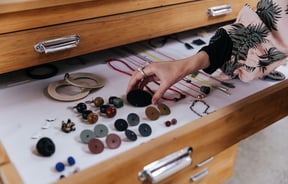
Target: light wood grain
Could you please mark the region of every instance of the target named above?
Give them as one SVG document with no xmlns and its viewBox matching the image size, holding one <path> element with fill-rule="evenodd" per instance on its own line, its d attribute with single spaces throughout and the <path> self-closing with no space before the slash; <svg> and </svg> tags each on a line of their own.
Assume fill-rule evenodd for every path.
<svg viewBox="0 0 288 184">
<path fill-rule="evenodd" d="M 207 25 L 230 20 L 235 18 L 239 9 L 241 8 L 243 4 L 235 1 L 229 1 L 233 8 L 234 12 L 229 14 L 218 17 L 208 17 L 206 8 L 228 2 L 227 0 L 211 0 L 209 1 L 199 1 L 179 4 L 175 5 L 123 14 L 104 17 L 52 26 L 0 35 L 1 48 L 0 53 L 0 74 L 42 64 L 101 50 L 163 35 L 187 30 Z M 52 54 L 39 54 L 34 51 L 34 45 L 38 42 L 65 36 L 77 33 L 81 38 L 80 44 L 77 48 Z"/>
</svg>

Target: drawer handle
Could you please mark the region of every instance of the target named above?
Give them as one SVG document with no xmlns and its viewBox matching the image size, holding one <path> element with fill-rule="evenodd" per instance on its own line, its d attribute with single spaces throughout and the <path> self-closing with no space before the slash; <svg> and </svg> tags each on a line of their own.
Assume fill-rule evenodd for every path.
<svg viewBox="0 0 288 184">
<path fill-rule="evenodd" d="M 227 14 L 232 12 L 232 8 L 231 5 L 226 4 L 226 5 L 213 6 L 213 7 L 208 8 L 208 15 L 212 16 L 216 17 L 214 16 L 219 16 Z"/>
<path fill-rule="evenodd" d="M 52 53 L 69 49 L 77 47 L 80 41 L 80 36 L 78 35 L 71 35 L 67 36 L 54 39 L 42 41 L 35 44 L 34 47 L 35 51 L 38 53 L 46 53 L 44 54 Z"/>
<path fill-rule="evenodd" d="M 190 177 L 190 182 L 196 182 L 208 175 L 208 168 L 206 168 L 201 171 L 197 173 L 193 176 Z"/>
<path fill-rule="evenodd" d="M 196 165 L 196 167 L 199 167 L 197 168 L 202 167 L 207 164 L 211 162 L 214 158 L 215 157 L 209 157 L 208 159 L 201 162 Z"/>
<path fill-rule="evenodd" d="M 148 181 L 152 183 L 157 183 L 162 180 L 173 174 L 190 165 L 192 162 L 191 153 L 192 155 L 192 149 L 191 147 L 187 147 L 169 155 L 159 160 L 153 162 L 147 165 L 143 168 L 143 170 L 138 173 L 138 177 L 140 181 Z"/>
</svg>

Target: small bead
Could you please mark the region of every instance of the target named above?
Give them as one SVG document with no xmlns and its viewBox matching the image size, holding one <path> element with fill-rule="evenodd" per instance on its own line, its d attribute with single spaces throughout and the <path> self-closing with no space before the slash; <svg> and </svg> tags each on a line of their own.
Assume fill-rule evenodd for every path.
<svg viewBox="0 0 288 184">
<path fill-rule="evenodd" d="M 110 106 L 106 104 L 105 105 L 101 105 L 100 108 L 100 112 L 105 114 L 106 113 L 106 109 Z"/>
<path fill-rule="evenodd" d="M 113 105 L 117 108 L 123 107 L 124 104 L 123 99 L 119 98 L 114 98 L 113 103 Z"/>
<path fill-rule="evenodd" d="M 104 99 L 101 97 L 96 97 L 93 102 L 96 107 L 101 107 L 104 103 Z"/>
<path fill-rule="evenodd" d="M 86 120 L 88 119 L 88 115 L 93 112 L 90 110 L 84 110 L 82 113 L 82 118 Z"/>
<path fill-rule="evenodd" d="M 106 116 L 109 118 L 111 118 L 115 116 L 117 112 L 116 108 L 112 106 L 108 106 L 110 107 L 107 107 L 106 112 Z"/>
<path fill-rule="evenodd" d="M 115 96 L 111 96 L 111 98 L 110 96 L 108 102 L 109 100 L 109 104 L 114 104 L 114 99 L 119 98 Z"/>
<path fill-rule="evenodd" d="M 67 162 L 69 166 L 73 166 L 76 162 L 74 158 L 75 157 L 70 156 L 67 158 Z"/>
<path fill-rule="evenodd" d="M 81 102 L 80 104 L 79 102 L 76 106 L 77 112 L 82 113 L 85 109 L 86 111 L 87 107 L 85 103 Z"/>
<path fill-rule="evenodd" d="M 60 162 L 59 162 L 57 163 L 56 163 L 55 167 L 56 171 L 61 172 L 65 170 L 65 166 L 64 163 Z"/>
<path fill-rule="evenodd" d="M 62 174 L 62 176 L 61 174 L 59 178 L 61 179 L 65 178 L 65 175 Z"/>
<path fill-rule="evenodd" d="M 171 122 L 169 121 L 165 121 L 165 123 L 166 127 L 170 127 L 171 126 Z"/>
<path fill-rule="evenodd" d="M 171 121 L 172 126 L 173 125 L 176 125 L 177 123 L 177 121 L 174 117 Z"/>
<path fill-rule="evenodd" d="M 92 113 L 89 113 L 87 117 L 87 121 L 91 124 L 93 124 L 97 122 L 98 120 L 98 115 L 96 113 L 90 112 Z"/>
</svg>

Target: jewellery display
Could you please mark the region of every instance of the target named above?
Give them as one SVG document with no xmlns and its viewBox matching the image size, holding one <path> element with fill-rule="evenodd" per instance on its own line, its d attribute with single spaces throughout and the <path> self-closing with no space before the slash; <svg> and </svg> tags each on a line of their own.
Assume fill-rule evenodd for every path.
<svg viewBox="0 0 288 184">
<path fill-rule="evenodd" d="M 43 137 L 40 139 L 39 140 L 36 145 L 36 148 L 39 154 L 46 157 L 52 156 L 55 152 L 55 146 L 54 142 L 49 138 L 47 137 Z"/>
</svg>

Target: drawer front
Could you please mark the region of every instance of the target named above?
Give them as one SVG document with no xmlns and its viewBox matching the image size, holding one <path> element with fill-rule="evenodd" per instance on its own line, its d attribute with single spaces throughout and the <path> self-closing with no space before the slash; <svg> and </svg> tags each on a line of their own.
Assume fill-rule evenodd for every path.
<svg viewBox="0 0 288 184">
<path fill-rule="evenodd" d="M 16 2 L 4 2 L 0 1 L 0 25 L 6 25 L 1 27 L 0 28 L 0 34 L 22 30 L 25 30 L 40 27 L 55 25 L 68 22 L 77 21 L 94 18 L 124 13 L 141 10 L 182 3 L 196 1 L 194 0 L 163 0 L 159 1 L 151 0 L 117 0 L 119 1 L 111 0 L 99 0 L 95 1 L 91 0 L 74 0 L 68 1 L 68 0 L 56 2 L 51 0 L 47 1 L 37 1 L 33 0 L 23 1 L 16 0 Z"/>
<path fill-rule="evenodd" d="M 4 34 L 0 35 L 1 48 L 0 52 L 0 73 L 3 73 L 42 64 L 67 58 L 84 54 L 125 44 L 158 36 L 182 31 L 229 20 L 234 19 L 243 4 L 232 0 L 209 0 L 205 1 L 199 1 L 186 3 L 160 8 L 117 15 L 77 22 L 17 32 Z M 80 42 L 78 47 L 76 48 L 50 54 L 40 54 L 34 51 L 34 45 L 41 41 L 53 39 L 65 36 L 75 34 L 80 35 Z M 211 6 L 230 4 L 233 10 L 231 14 L 213 17 L 207 15 L 207 9 Z"/>
<path fill-rule="evenodd" d="M 187 184 L 218 184 L 229 178 L 232 175 L 235 163 L 235 161 L 237 153 L 238 144 L 236 144 L 218 154 L 208 163 L 200 167 L 191 167 L 184 170 L 172 176 L 166 180 L 160 183 Z M 195 180 L 192 180 L 192 176 L 193 178 Z"/>
</svg>

